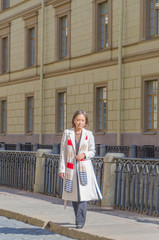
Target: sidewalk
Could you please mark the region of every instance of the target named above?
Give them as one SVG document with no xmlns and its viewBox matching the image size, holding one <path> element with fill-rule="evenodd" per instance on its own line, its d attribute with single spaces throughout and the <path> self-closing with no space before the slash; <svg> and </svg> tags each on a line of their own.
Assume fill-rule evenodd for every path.
<svg viewBox="0 0 159 240">
<path fill-rule="evenodd" d="M 72 207 L 68 206 L 64 211 L 63 201 L 60 199 L 48 196 L 23 191 L 0 187 L 0 215 L 12 218 L 38 226 L 42 226 L 49 230 L 72 238 L 86 240 L 113 240 L 154 240 L 158 239 L 159 235 L 159 218 L 146 216 L 123 211 L 111 210 L 102 209 L 98 207 L 88 205 L 87 221 L 83 229 L 76 229 L 74 223 L 74 215 Z"/>
</svg>

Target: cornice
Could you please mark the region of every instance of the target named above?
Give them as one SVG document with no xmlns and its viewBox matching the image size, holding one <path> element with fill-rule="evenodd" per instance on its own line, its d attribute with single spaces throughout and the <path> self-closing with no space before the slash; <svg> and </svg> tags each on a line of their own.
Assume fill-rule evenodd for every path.
<svg viewBox="0 0 159 240">
<path fill-rule="evenodd" d="M 127 63 L 131 62 L 144 60 L 152 58 L 159 57 L 159 49 L 154 49 L 156 50 L 147 51 L 136 54 L 132 54 L 125 56 L 121 57 L 123 58 L 123 63 Z"/>
<path fill-rule="evenodd" d="M 34 13 L 38 11 L 41 7 L 41 3 L 40 3 L 38 4 L 37 4 L 28 8 L 25 8 L 27 9 L 21 11 L 18 13 L 13 14 L 10 16 L 4 19 L 1 19 L 1 23 L 2 25 L 8 22 L 12 22 L 11 21 L 20 17 L 22 17 L 26 15 L 26 16 L 29 15 L 29 14 L 34 12 Z"/>
<path fill-rule="evenodd" d="M 38 11 L 33 10 L 32 12 L 29 12 L 24 15 L 23 14 L 23 19 L 26 20 L 29 18 L 33 17 L 37 17 L 38 15 Z"/>
<path fill-rule="evenodd" d="M 118 60 L 116 59 L 113 60 L 105 62 L 104 61 L 96 63 L 85 65 L 73 68 L 60 70 L 61 71 L 55 71 L 50 73 L 46 73 L 44 77 L 47 78 L 63 75 L 70 74 L 74 73 L 79 72 L 90 70 L 101 68 L 109 67 L 115 65 L 119 64 L 118 63 Z"/>
<path fill-rule="evenodd" d="M 11 22 L 8 22 L 0 24 L 0 30 L 5 29 L 3 28 L 7 28 L 11 26 Z"/>
<path fill-rule="evenodd" d="M 108 60 L 97 62 L 97 61 L 93 63 L 81 65 L 78 66 L 73 68 L 65 68 L 58 70 L 60 71 L 55 71 L 47 73 L 44 76 L 44 78 L 49 78 L 63 75 L 70 74 L 78 72 L 96 69 L 109 67 L 112 66 L 118 65 L 118 59 L 116 56 L 116 58 Z M 123 56 L 123 64 L 132 62 L 145 60 L 154 58 L 159 57 L 159 49 L 154 49 L 156 50 L 144 52 L 136 54 L 132 54 L 128 56 Z M 39 74 L 38 76 L 34 76 L 26 78 L 21 78 L 16 80 L 5 82 L 0 82 L 0 86 L 22 83 L 30 81 L 38 80 L 40 79 Z M 58 64 L 58 62 L 52 62 L 48 64 L 43 65 L 46 67 L 54 64 Z M 24 71 L 24 69 L 21 69 L 21 70 L 10 72 L 10 74 Z M 77 57 L 76 57 L 65 61 L 72 61 L 75 59 L 77 59 Z M 40 66 L 37 66 L 37 68 L 40 68 Z M 83 58 L 86 56 L 82 56 Z"/>
<path fill-rule="evenodd" d="M 9 7 L 5 9 L 0 11 L 0 15 L 1 15 L 6 12 L 8 12 L 17 7 L 26 3 L 27 2 L 32 1 L 30 0 L 23 0 L 23 1 L 16 4 L 12 6 L 9 6 Z"/>
<path fill-rule="evenodd" d="M 21 78 L 16 80 L 12 80 L 7 82 L 0 82 L 0 86 L 2 87 L 3 86 L 8 86 L 16 84 L 25 83 L 31 81 L 40 80 L 40 76 L 38 74 L 37 76 L 33 76 L 26 78 L 21 79 L 23 78 Z"/>
<path fill-rule="evenodd" d="M 53 0 L 52 3 L 53 7 L 55 8 L 65 4 L 71 3 L 72 0 Z"/>
</svg>

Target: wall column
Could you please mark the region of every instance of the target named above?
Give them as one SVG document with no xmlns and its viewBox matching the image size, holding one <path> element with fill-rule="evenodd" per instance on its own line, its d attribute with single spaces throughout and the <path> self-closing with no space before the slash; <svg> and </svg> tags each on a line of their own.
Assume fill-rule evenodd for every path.
<svg viewBox="0 0 159 240">
<path fill-rule="evenodd" d="M 45 154 L 51 154 L 52 152 L 52 150 L 50 149 L 39 149 L 36 154 L 36 172 L 35 177 L 34 192 L 37 193 L 44 193 L 44 189 L 45 173 Z"/>
<path fill-rule="evenodd" d="M 114 208 L 115 189 L 115 176 L 116 164 L 114 158 L 123 157 L 125 157 L 126 156 L 122 153 L 107 153 L 105 157 L 104 158 L 104 168 L 103 185 L 103 198 L 101 204 L 102 207 L 110 208 Z"/>
</svg>

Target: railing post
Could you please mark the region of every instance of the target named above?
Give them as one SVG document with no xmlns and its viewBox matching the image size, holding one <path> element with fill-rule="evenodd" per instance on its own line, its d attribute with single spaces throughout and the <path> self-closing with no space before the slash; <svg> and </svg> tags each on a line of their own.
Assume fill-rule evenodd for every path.
<svg viewBox="0 0 159 240">
<path fill-rule="evenodd" d="M 59 154 L 60 152 L 60 144 L 59 143 L 55 143 L 53 146 L 53 154 Z"/>
<path fill-rule="evenodd" d="M 103 198 L 101 204 L 102 207 L 112 208 L 114 207 L 115 189 L 115 176 L 116 164 L 114 160 L 114 158 L 119 158 L 124 157 L 126 156 L 122 153 L 107 153 L 105 157 L 104 158 L 104 167 L 103 184 Z"/>
<path fill-rule="evenodd" d="M 105 156 L 106 154 L 106 145 L 104 144 L 100 144 L 100 149 L 99 147 L 100 155 L 101 156 Z"/>
<path fill-rule="evenodd" d="M 34 151 L 37 151 L 39 148 L 39 144 L 37 142 L 34 146 Z"/>
<path fill-rule="evenodd" d="M 1 143 L 1 150 L 5 150 L 5 143 Z"/>
<path fill-rule="evenodd" d="M 137 156 L 137 150 L 136 145 L 133 145 L 133 144 L 129 146 L 129 157 L 132 158 L 136 158 Z"/>
<path fill-rule="evenodd" d="M 16 151 L 21 151 L 21 143 L 17 143 L 16 146 Z"/>
<path fill-rule="evenodd" d="M 39 193 L 44 193 L 44 189 L 45 175 L 45 154 L 51 154 L 52 152 L 52 150 L 48 149 L 38 149 L 37 153 L 36 154 L 36 172 L 35 177 L 34 192 Z"/>
</svg>

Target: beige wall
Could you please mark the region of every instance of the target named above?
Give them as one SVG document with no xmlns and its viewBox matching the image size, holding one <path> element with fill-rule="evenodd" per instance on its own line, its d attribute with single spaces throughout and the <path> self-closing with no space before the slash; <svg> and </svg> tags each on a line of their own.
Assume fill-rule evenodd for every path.
<svg viewBox="0 0 159 240">
<path fill-rule="evenodd" d="M 108 127 L 106 135 L 100 135 L 96 134 L 96 142 L 111 144 L 116 144 L 117 122 L 118 98 L 118 60 L 119 18 L 119 0 L 114 0 L 112 6 L 112 49 L 100 52 L 92 52 L 93 16 L 91 0 L 73 0 L 71 4 L 71 59 L 62 61 L 55 61 L 55 52 L 56 48 L 55 43 L 55 10 L 51 4 L 55 1 L 48 0 L 45 9 L 45 46 L 44 61 L 45 65 L 44 72 L 44 123 L 43 128 L 46 140 L 47 134 L 53 136 L 52 141 L 60 140 L 56 135 L 55 122 L 55 93 L 56 89 L 67 88 L 67 127 L 71 127 L 71 119 L 74 112 L 78 109 L 83 109 L 88 112 L 90 124 L 90 129 L 93 130 L 94 112 L 94 85 L 102 83 L 107 83 L 108 93 Z M 34 134 L 38 137 L 40 122 L 40 90 L 39 79 L 41 56 L 41 0 L 27 1 L 11 1 L 11 8 L 5 11 L 0 13 L 0 20 L 2 25 L 9 21 L 11 24 L 10 73 L 6 74 L 0 75 L 0 97 L 7 97 L 7 136 L 19 135 L 23 136 L 25 131 L 25 94 L 34 93 Z M 142 90 L 141 85 L 143 76 L 155 74 L 159 74 L 159 58 L 156 53 L 156 49 L 158 49 L 159 39 L 144 41 L 140 41 L 140 1 L 135 0 L 133 1 L 125 1 L 123 39 L 123 79 L 122 102 L 122 132 L 129 143 L 135 143 L 136 139 L 140 139 L 140 144 L 147 144 L 153 136 L 142 135 L 141 130 L 141 104 Z M 32 11 L 38 11 L 38 63 L 36 67 L 28 69 L 25 68 L 25 33 L 23 16 Z M 0 141 L 10 140 L 5 136 L 0 136 Z M 158 142 L 158 138 L 154 140 L 154 144 Z M 123 138 L 123 143 L 127 142 Z"/>
</svg>

